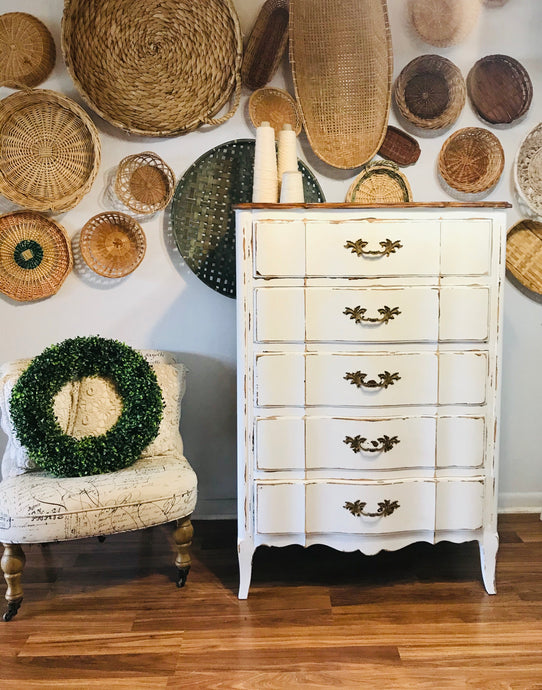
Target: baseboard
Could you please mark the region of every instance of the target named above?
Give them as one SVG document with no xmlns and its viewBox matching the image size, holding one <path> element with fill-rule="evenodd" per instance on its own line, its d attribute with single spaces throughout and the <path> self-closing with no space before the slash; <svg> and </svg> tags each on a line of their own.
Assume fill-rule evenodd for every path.
<svg viewBox="0 0 542 690">
<path fill-rule="evenodd" d="M 192 516 L 193 519 L 205 520 L 234 519 L 237 517 L 237 502 L 235 498 L 227 499 L 198 499 L 197 505 Z"/>
<path fill-rule="evenodd" d="M 526 492 L 524 493 L 503 493 L 499 494 L 498 503 L 498 513 L 542 513 L 542 492 Z"/>
</svg>

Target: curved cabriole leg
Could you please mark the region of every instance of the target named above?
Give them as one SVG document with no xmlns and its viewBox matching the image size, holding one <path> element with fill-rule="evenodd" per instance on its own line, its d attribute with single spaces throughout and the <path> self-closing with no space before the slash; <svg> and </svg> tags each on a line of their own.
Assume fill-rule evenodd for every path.
<svg viewBox="0 0 542 690">
<path fill-rule="evenodd" d="M 177 587 L 184 587 L 191 565 L 191 560 L 189 551 L 192 541 L 194 531 L 189 515 L 188 517 L 177 520 L 177 527 L 173 535 L 177 550 L 177 556 L 175 562 L 178 572 Z"/>
<path fill-rule="evenodd" d="M 4 552 L 2 557 L 0 563 L 7 585 L 7 589 L 5 597 L 8 603 L 7 609 L 3 616 L 3 621 L 10 621 L 17 613 L 21 605 L 23 598 L 23 592 L 21 582 L 21 578 L 26 559 L 23 550 L 19 544 L 4 544 Z"/>
</svg>

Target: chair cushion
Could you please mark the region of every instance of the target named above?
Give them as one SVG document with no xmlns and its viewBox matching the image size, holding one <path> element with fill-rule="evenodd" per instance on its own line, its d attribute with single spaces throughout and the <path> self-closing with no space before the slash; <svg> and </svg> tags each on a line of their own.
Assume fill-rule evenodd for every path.
<svg viewBox="0 0 542 690">
<path fill-rule="evenodd" d="M 57 478 L 43 471 L 33 471 L 6 479 L 0 483 L 0 543 L 39 543 L 74 539 L 140 529 L 191 515 L 197 498 L 197 477 L 184 456 L 165 455 L 154 457 L 142 457 L 132 465 L 116 472 L 84 477 Z"/>
</svg>

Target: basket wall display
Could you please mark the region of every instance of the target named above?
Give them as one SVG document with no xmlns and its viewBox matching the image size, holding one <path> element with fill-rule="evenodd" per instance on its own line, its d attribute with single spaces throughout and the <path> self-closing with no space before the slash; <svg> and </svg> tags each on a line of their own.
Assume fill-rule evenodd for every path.
<svg viewBox="0 0 542 690">
<path fill-rule="evenodd" d="M 43 82 L 49 75 L 54 67 L 56 55 L 54 39 L 45 25 L 37 18 L 32 15 L 22 12 L 11 12 L 0 15 L 0 85 L 15 88 L 32 88 Z"/>
<path fill-rule="evenodd" d="M 80 236 L 80 244 L 81 254 L 86 264 L 96 273 L 107 278 L 119 278 L 127 275 L 134 271 L 143 259 L 146 251 L 146 237 L 140 225 L 130 216 L 124 213 L 107 211 L 94 216 L 83 226 Z"/>
<path fill-rule="evenodd" d="M 515 186 L 520 197 L 535 214 L 542 216 L 542 121 L 532 129 L 523 140 L 518 150 L 514 165 L 514 178 Z"/>
<path fill-rule="evenodd" d="M 402 69 L 395 82 L 393 93 L 400 114 L 409 122 L 421 130 L 440 130 L 451 126 L 458 118 L 464 106 L 466 98 L 466 85 L 459 68 L 447 58 L 438 55 L 426 54 L 413 59 Z"/>
<path fill-rule="evenodd" d="M 188 266 L 202 282 L 221 294 L 234 299 L 236 292 L 235 216 L 233 205 L 252 202 L 255 149 L 255 139 L 242 139 L 224 143 L 208 151 L 193 163 L 178 182 L 173 197 L 171 208 L 171 225 L 179 251 Z M 317 203 L 325 201 L 322 191 L 314 175 L 302 162 L 298 160 L 298 169 L 302 172 L 304 197 L 307 203 Z"/>
<path fill-rule="evenodd" d="M 285 124 L 291 125 L 297 136 L 301 131 L 302 125 L 301 116 L 295 100 L 287 91 L 278 88 L 270 87 L 255 90 L 249 98 L 249 115 L 252 123 L 255 128 L 259 127 L 263 122 L 268 122 L 275 130 L 275 138 L 277 138 L 279 133 L 283 128 Z"/>
<path fill-rule="evenodd" d="M 261 88 L 269 82 L 277 70 L 286 48 L 288 40 L 289 8 L 289 0 L 266 0 L 259 13 L 246 44 L 241 72 L 242 82 L 246 87 L 253 90 Z"/>
<path fill-rule="evenodd" d="M 477 61 L 470 71 L 467 77 L 467 91 L 474 109 L 482 119 L 491 124 L 509 124 L 521 117 L 527 112 L 531 104 L 533 92 L 532 82 L 526 69 L 514 58 L 504 55 L 497 54 L 484 57 Z"/>
<path fill-rule="evenodd" d="M 462 42 L 477 23 L 481 7 L 480 0 L 409 0 L 408 8 L 410 21 L 416 32 L 422 40 L 431 45 L 439 47 L 448 47 Z"/>
<path fill-rule="evenodd" d="M 539 296 L 542 296 L 542 222 L 529 219 L 523 219 L 510 228 L 507 234 L 506 255 L 506 267 L 509 272 L 520 284 Z"/>
<path fill-rule="evenodd" d="M 421 152 L 420 146 L 416 139 L 400 129 L 388 124 L 386 135 L 378 152 L 382 157 L 402 166 L 413 165 L 418 159 Z"/>
<path fill-rule="evenodd" d="M 63 227 L 56 221 L 33 211 L 17 211 L 0 216 L 0 291 L 16 301 L 32 301 L 48 297 L 56 293 L 72 269 L 73 261 L 70 241 Z"/>
<path fill-rule="evenodd" d="M 443 144 L 438 157 L 438 169 L 442 179 L 453 189 L 464 194 L 479 194 L 483 192 L 489 192 L 498 181 L 502 173 L 504 165 L 504 151 L 497 137 L 486 128 L 466 127 L 453 133 Z"/>
<path fill-rule="evenodd" d="M 66 0 L 62 22 L 62 50 L 68 70 L 78 90 L 89 105 L 108 122 L 131 133 L 150 136 L 171 136 L 191 131 L 205 124 L 219 125 L 231 117 L 239 104 L 242 39 L 238 18 L 232 0 L 209 0 L 194 2 L 190 0 L 147 0 L 140 2 L 129 0 Z M 219 117 L 215 117 L 231 98 L 230 111 Z"/>
<path fill-rule="evenodd" d="M 30 90 L 17 92 L 0 101 L 0 193 L 15 203 L 32 210 L 61 212 L 73 208 L 90 190 L 100 165 L 101 147 L 97 129 L 85 111 L 75 102 L 59 93 L 47 90 Z"/>
<path fill-rule="evenodd" d="M 386 133 L 391 96 L 392 50 L 386 0 L 290 0 L 290 57 L 296 96 L 309 142 L 315 154 L 327 163 L 337 168 L 350 169 L 367 163 L 378 150 Z"/>
<path fill-rule="evenodd" d="M 117 168 L 114 186 L 115 192 L 120 201 L 129 209 L 139 214 L 152 214 L 166 207 L 172 197 L 175 185 L 175 179 L 173 171 L 157 154 L 149 151 L 139 153 L 122 158 Z"/>
<path fill-rule="evenodd" d="M 362 170 L 352 182 L 348 190 L 345 201 L 352 203 L 377 203 L 381 204 L 404 203 L 412 201 L 411 189 L 407 179 L 394 163 L 389 161 L 375 161 L 365 165 Z"/>
</svg>

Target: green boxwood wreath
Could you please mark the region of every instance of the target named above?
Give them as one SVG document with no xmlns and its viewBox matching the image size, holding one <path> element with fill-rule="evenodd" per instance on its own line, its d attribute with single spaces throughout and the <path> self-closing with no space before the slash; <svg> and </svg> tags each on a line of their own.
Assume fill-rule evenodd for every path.
<svg viewBox="0 0 542 690">
<path fill-rule="evenodd" d="M 49 347 L 34 359 L 14 386 L 10 402 L 10 408 L 17 438 L 37 465 L 57 476 L 83 476 L 115 471 L 128 466 L 137 460 L 144 448 L 157 436 L 164 406 L 161 391 L 154 372 L 146 360 L 135 350 L 121 342 L 96 336 L 69 339 Z M 122 402 L 122 410 L 116 423 L 105 433 L 97 436 L 88 436 L 78 439 L 63 432 L 54 413 L 54 398 L 67 382 L 93 376 L 107 378 L 113 383 Z"/>
</svg>

